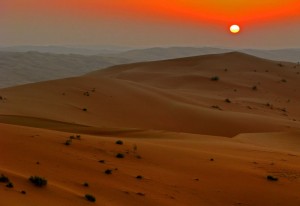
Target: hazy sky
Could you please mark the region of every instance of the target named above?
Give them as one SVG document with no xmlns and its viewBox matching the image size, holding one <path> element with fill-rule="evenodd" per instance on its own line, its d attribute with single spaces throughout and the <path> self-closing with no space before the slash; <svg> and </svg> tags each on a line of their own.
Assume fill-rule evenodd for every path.
<svg viewBox="0 0 300 206">
<path fill-rule="evenodd" d="M 0 46 L 15 45 L 113 45 L 136 46 L 209 46 L 267 48 L 300 47 L 300 0 L 0 0 Z M 231 34 L 228 29 L 231 24 L 239 24 L 242 29 L 240 33 L 236 35 Z"/>
</svg>

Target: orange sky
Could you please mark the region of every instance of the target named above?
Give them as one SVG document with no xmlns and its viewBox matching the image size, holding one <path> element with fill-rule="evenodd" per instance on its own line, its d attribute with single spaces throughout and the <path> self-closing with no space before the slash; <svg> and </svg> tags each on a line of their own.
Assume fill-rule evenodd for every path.
<svg viewBox="0 0 300 206">
<path fill-rule="evenodd" d="M 153 0 L 149 1 L 133 0 L 1 0 L 7 3 L 12 9 L 21 11 L 38 11 L 59 12 L 67 14 L 84 14 L 86 17 L 99 15 L 100 16 L 107 14 L 119 16 L 120 15 L 125 15 L 129 17 L 138 17 L 153 18 L 162 17 L 176 20 L 177 19 L 188 19 L 192 21 L 201 21 L 226 22 L 238 21 L 239 22 L 252 22 L 264 20 L 270 20 L 270 21 L 285 17 L 300 15 L 300 0 L 213 0 Z"/>
<path fill-rule="evenodd" d="M 215 28 L 228 28 L 230 24 L 240 24 L 242 28 L 250 28 L 261 24 L 272 25 L 277 22 L 281 24 L 284 21 L 294 20 L 300 17 L 300 0 L 0 0 L 0 23 L 11 29 L 11 32 L 16 31 L 22 31 L 29 36 L 29 31 L 23 30 L 27 25 L 41 30 L 47 23 L 55 29 L 55 22 L 57 25 L 57 30 L 72 24 L 74 28 L 78 25 L 91 25 L 92 23 L 105 26 L 106 29 L 113 31 L 113 27 L 117 27 L 122 24 L 130 28 L 134 26 L 137 31 L 139 26 L 143 27 L 143 24 L 151 24 L 151 28 L 155 28 L 155 23 L 159 29 L 162 25 L 183 26 L 193 25 L 196 30 L 199 25 L 205 30 L 213 32 Z M 118 32 L 119 28 L 114 28 Z M 89 29 L 87 26 L 81 26 Z"/>
</svg>

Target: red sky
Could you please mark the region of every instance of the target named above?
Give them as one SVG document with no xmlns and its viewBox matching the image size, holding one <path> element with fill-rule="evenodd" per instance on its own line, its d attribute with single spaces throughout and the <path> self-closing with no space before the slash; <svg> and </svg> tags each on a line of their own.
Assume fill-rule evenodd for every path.
<svg viewBox="0 0 300 206">
<path fill-rule="evenodd" d="M 40 42 L 45 43 L 49 39 L 49 44 L 54 43 L 64 43 L 62 39 L 58 41 L 57 36 L 57 29 L 62 37 L 73 32 L 76 36 L 71 44 L 81 40 L 83 34 L 75 29 L 87 29 L 94 40 L 96 35 L 101 34 L 101 29 L 94 27 L 97 25 L 106 29 L 107 32 L 120 32 L 125 35 L 123 39 L 130 38 L 130 33 L 140 39 L 150 39 L 149 44 L 153 43 L 159 38 L 158 29 L 165 28 L 160 32 L 168 32 L 168 27 L 171 34 L 176 29 L 187 30 L 186 35 L 181 30 L 179 33 L 185 36 L 180 38 L 179 44 L 184 44 L 183 38 L 189 38 L 190 32 L 203 33 L 203 38 L 209 35 L 210 32 L 224 32 L 223 40 L 228 41 L 228 36 L 227 29 L 229 25 L 235 23 L 240 24 L 244 32 L 254 33 L 261 32 L 265 35 L 272 33 L 270 29 L 275 25 L 275 29 L 281 37 L 284 33 L 280 31 L 279 27 L 285 27 L 284 31 L 299 25 L 300 13 L 300 0 L 294 0 L 197 0 L 91 0 L 1 0 L 0 5 L 0 26 L 7 28 L 7 35 L 3 34 L 3 38 L 7 38 L 7 44 L 12 43 L 16 44 L 29 39 L 32 32 L 26 31 L 26 27 L 31 28 L 35 28 L 39 34 L 44 29 L 54 34 L 55 40 L 48 36 L 44 38 L 40 37 Z M 13 32 L 24 32 L 26 38 L 22 37 L 20 40 L 9 39 L 9 36 L 14 37 Z M 141 37 L 136 34 L 138 31 L 147 29 L 148 37 Z M 99 39 L 99 44 L 107 42 L 107 38 L 104 34 L 102 42 Z M 176 44 L 176 37 L 171 37 L 173 40 L 172 44 Z M 109 44 L 114 43 L 113 38 L 109 38 Z M 161 38 L 166 38 L 167 34 L 163 33 Z M 130 44 L 131 40 L 127 42 L 124 40 L 123 44 Z M 5 44 L 4 40 L 0 39 L 0 43 Z M 190 38 L 187 44 L 191 44 Z M 124 27 L 121 32 L 120 26 Z M 145 29 L 145 24 L 149 26 Z M 230 42 L 226 42 L 225 42 L 227 46 Z M 167 45 L 172 42 L 166 42 Z M 48 28 L 44 27 L 48 24 Z M 142 31 L 141 35 L 145 35 Z M 85 39 L 83 43 L 87 43 Z M 150 29 L 154 30 L 149 32 Z M 199 44 L 200 42 L 194 41 Z"/>
</svg>

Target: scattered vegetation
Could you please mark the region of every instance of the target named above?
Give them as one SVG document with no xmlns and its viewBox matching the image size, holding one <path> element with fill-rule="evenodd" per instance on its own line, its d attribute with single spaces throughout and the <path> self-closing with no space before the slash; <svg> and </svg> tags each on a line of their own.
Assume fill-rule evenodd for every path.
<svg viewBox="0 0 300 206">
<path fill-rule="evenodd" d="M 228 99 L 225 99 L 226 104 L 227 103 L 231 103 L 231 100 L 227 98 Z"/>
<path fill-rule="evenodd" d="M 6 184 L 6 187 L 9 188 L 13 188 L 14 186 L 12 182 L 10 182 Z"/>
<path fill-rule="evenodd" d="M 123 141 L 121 140 L 117 140 L 115 143 L 115 144 L 122 145 L 123 145 Z"/>
<path fill-rule="evenodd" d="M 253 86 L 252 89 L 253 91 L 257 91 L 258 87 L 257 89 L 257 86 Z"/>
<path fill-rule="evenodd" d="M 68 138 L 73 139 L 75 139 L 75 137 L 76 136 L 72 135 Z"/>
<path fill-rule="evenodd" d="M 68 139 L 70 140 L 66 140 L 65 145 L 68 146 L 72 144 L 72 139 Z"/>
<path fill-rule="evenodd" d="M 85 197 L 85 199 L 91 202 L 96 202 L 96 198 L 92 195 L 90 194 L 86 194 Z"/>
<path fill-rule="evenodd" d="M 1 174 L 0 178 L 0 182 L 3 183 L 8 183 L 9 182 L 9 178 L 2 174 Z"/>
<path fill-rule="evenodd" d="M 29 179 L 29 181 L 35 185 L 35 186 L 42 187 L 47 185 L 47 180 L 45 178 L 37 176 L 31 176 Z"/>
<path fill-rule="evenodd" d="M 278 181 L 278 178 L 274 176 L 270 175 L 268 175 L 267 178 L 269 181 Z"/>
<path fill-rule="evenodd" d="M 215 77 L 211 77 L 211 81 L 219 81 L 219 77 L 217 76 L 213 76 Z"/>
<path fill-rule="evenodd" d="M 115 156 L 118 158 L 124 158 L 126 156 L 124 154 L 120 153 L 119 153 Z"/>
<path fill-rule="evenodd" d="M 281 82 L 286 83 L 288 81 L 285 79 L 281 79 Z"/>
<path fill-rule="evenodd" d="M 143 158 L 139 155 L 134 156 L 138 159 L 142 159 Z"/>
<path fill-rule="evenodd" d="M 107 169 L 107 171 L 106 169 L 104 173 L 108 175 L 112 174 L 112 170 L 111 169 Z"/>
<path fill-rule="evenodd" d="M 71 140 L 75 139 L 80 140 L 81 139 L 81 135 L 78 135 L 74 136 L 76 135 L 72 135 L 69 137 Z"/>
<path fill-rule="evenodd" d="M 90 96 L 90 93 L 88 92 L 84 92 L 84 96 Z"/>
</svg>

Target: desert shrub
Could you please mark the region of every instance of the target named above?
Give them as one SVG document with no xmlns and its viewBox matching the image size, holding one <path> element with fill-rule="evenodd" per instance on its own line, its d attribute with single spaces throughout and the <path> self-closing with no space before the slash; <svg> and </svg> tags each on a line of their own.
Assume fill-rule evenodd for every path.
<svg viewBox="0 0 300 206">
<path fill-rule="evenodd" d="M 85 187 L 89 187 L 89 183 L 88 182 L 84 182 L 83 185 Z"/>
<path fill-rule="evenodd" d="M 25 192 L 27 191 L 23 190 L 22 189 L 21 194 L 25 195 L 27 193 Z"/>
<path fill-rule="evenodd" d="M 226 104 L 227 103 L 231 103 L 231 100 L 227 98 L 228 99 L 225 99 Z"/>
<path fill-rule="evenodd" d="M 217 76 L 213 76 L 215 77 L 211 77 L 211 81 L 218 81 L 219 79 L 219 77 Z"/>
<path fill-rule="evenodd" d="M 268 175 L 267 178 L 269 181 L 278 181 L 278 178 L 271 175 Z"/>
<path fill-rule="evenodd" d="M 72 144 L 72 139 L 68 139 L 70 140 L 66 140 L 65 145 L 68 146 Z"/>
<path fill-rule="evenodd" d="M 1 173 L 0 180 L 1 183 L 5 183 L 9 182 L 9 178 L 2 174 Z"/>
<path fill-rule="evenodd" d="M 285 79 L 281 79 L 281 82 L 286 83 L 288 81 Z"/>
<path fill-rule="evenodd" d="M 252 89 L 254 91 L 258 90 L 257 89 L 257 86 L 253 86 Z"/>
<path fill-rule="evenodd" d="M 29 179 L 29 181 L 35 185 L 35 186 L 42 187 L 47 185 L 47 180 L 45 178 L 37 176 L 31 176 Z"/>
<path fill-rule="evenodd" d="M 6 184 L 6 187 L 9 188 L 13 188 L 14 186 L 12 182 L 10 182 Z"/>
<path fill-rule="evenodd" d="M 104 164 L 105 164 L 105 160 L 100 160 L 97 162 Z"/>
<path fill-rule="evenodd" d="M 278 64 L 279 67 L 283 67 L 284 65 L 281 63 Z"/>
<path fill-rule="evenodd" d="M 86 96 L 90 96 L 90 93 L 88 92 L 84 92 L 85 97 Z"/>
<path fill-rule="evenodd" d="M 80 140 L 81 139 L 81 135 L 76 135 L 77 140 Z"/>
<path fill-rule="evenodd" d="M 120 153 L 119 153 L 115 156 L 118 158 L 124 158 L 126 156 L 124 154 Z"/>
<path fill-rule="evenodd" d="M 104 173 L 108 175 L 112 174 L 112 170 L 111 169 L 107 169 L 107 171 L 106 169 Z"/>
<path fill-rule="evenodd" d="M 121 140 L 117 140 L 115 143 L 115 144 L 122 145 L 123 145 L 123 141 Z"/>
<path fill-rule="evenodd" d="M 139 175 L 135 177 L 137 178 L 135 179 L 143 179 L 143 176 Z"/>
<path fill-rule="evenodd" d="M 83 108 L 82 110 L 86 112 L 87 112 L 87 108 Z"/>
<path fill-rule="evenodd" d="M 96 198 L 92 195 L 90 194 L 86 194 L 85 197 L 88 201 L 92 202 L 96 202 Z"/>
</svg>

